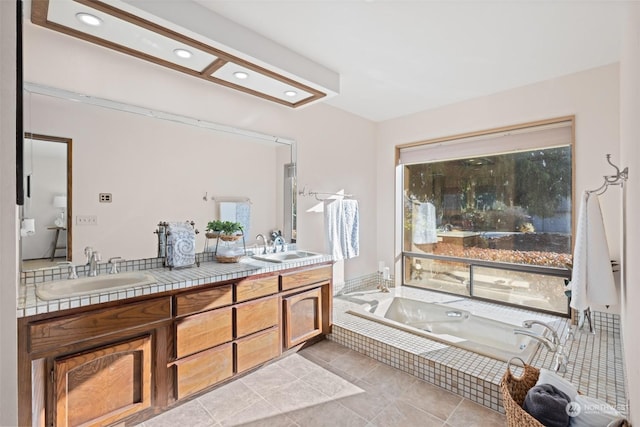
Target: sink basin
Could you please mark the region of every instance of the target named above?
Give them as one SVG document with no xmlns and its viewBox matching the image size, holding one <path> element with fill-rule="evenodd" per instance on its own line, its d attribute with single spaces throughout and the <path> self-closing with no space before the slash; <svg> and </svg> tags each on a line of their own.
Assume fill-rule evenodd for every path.
<svg viewBox="0 0 640 427">
<path fill-rule="evenodd" d="M 76 279 L 54 281 L 36 285 L 36 295 L 43 300 L 48 300 L 113 291 L 138 286 L 146 285 L 158 282 L 153 275 L 142 271 L 136 271 L 117 274 L 110 274 L 93 277 L 83 277 Z"/>
<path fill-rule="evenodd" d="M 259 255 L 253 255 L 253 258 L 264 261 L 279 263 L 295 261 L 301 261 L 315 258 L 322 257 L 322 254 L 312 252 L 304 251 L 288 251 L 286 252 L 279 252 L 267 254 Z"/>
</svg>

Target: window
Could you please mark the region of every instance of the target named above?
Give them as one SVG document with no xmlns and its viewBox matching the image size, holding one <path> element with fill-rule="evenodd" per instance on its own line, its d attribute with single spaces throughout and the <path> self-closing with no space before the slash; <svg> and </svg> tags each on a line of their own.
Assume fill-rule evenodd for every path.
<svg viewBox="0 0 640 427">
<path fill-rule="evenodd" d="M 571 262 L 572 222 L 572 119 L 561 119 L 534 125 L 529 125 L 398 147 L 402 173 L 403 213 L 403 284 L 537 309 L 542 311 L 568 315 L 568 300 L 565 294 L 565 279 L 570 275 L 566 265 Z"/>
</svg>

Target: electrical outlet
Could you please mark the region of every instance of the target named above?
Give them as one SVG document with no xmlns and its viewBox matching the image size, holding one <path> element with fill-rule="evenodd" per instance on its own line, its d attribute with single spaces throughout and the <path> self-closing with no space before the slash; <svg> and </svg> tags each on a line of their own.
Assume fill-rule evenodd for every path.
<svg viewBox="0 0 640 427">
<path fill-rule="evenodd" d="M 76 218 L 76 225 L 96 225 L 98 224 L 97 217 L 96 215 L 77 215 Z"/>
<path fill-rule="evenodd" d="M 112 201 L 112 193 L 99 193 L 99 202 L 102 203 L 111 203 Z"/>
</svg>

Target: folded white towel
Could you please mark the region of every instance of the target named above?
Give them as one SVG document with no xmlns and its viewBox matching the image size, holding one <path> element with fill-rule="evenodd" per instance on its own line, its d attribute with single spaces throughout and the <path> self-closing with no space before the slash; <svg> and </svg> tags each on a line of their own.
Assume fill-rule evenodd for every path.
<svg viewBox="0 0 640 427">
<path fill-rule="evenodd" d="M 593 305 L 614 305 L 618 303 L 618 297 L 613 276 L 610 257 L 598 195 L 584 192 L 582 198 L 576 231 L 576 237 L 573 258 L 573 265 L 571 285 L 571 307 L 577 310 L 584 310 Z"/>
<path fill-rule="evenodd" d="M 347 259 L 359 256 L 359 208 L 357 200 L 329 199 L 324 202 L 325 227 L 327 247 L 329 252 L 334 260 L 338 260 Z"/>
<path fill-rule="evenodd" d="M 426 244 L 437 243 L 436 218 L 436 211 L 435 206 L 431 203 L 428 202 L 424 203 L 413 203 L 412 222 L 412 236 L 414 244 Z"/>
</svg>

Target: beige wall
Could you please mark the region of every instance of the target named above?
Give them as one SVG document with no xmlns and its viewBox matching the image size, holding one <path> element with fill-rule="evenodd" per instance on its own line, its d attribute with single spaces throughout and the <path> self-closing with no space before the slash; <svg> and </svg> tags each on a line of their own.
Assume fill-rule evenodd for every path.
<svg viewBox="0 0 640 427">
<path fill-rule="evenodd" d="M 640 115 L 640 4 L 635 3 L 630 5 L 623 46 L 620 75 L 621 109 L 620 125 L 621 129 L 621 156 L 624 160 L 624 164 L 629 167 L 629 180 L 626 188 L 625 231 L 624 261 L 625 271 L 623 282 L 623 307 L 622 314 L 627 384 L 631 406 L 632 424 L 640 424 L 640 366 L 637 362 L 637 358 L 640 353 L 640 336 L 637 329 L 640 324 L 640 311 L 637 307 L 640 303 L 640 266 L 637 261 L 640 257 L 640 228 L 636 223 L 640 206 L 640 123 L 638 119 Z"/>
<path fill-rule="evenodd" d="M 15 94 L 16 78 L 15 55 L 16 51 L 15 2 L 9 1 L 0 1 L 0 50 L 2 54 L 0 65 L 0 342 L 2 346 L 0 353 L 0 426 L 13 426 L 17 424 L 17 329 L 15 311 L 18 268 L 17 249 L 17 211 L 15 201 Z"/>
<path fill-rule="evenodd" d="M 336 275 L 350 277 L 369 273 L 376 264 L 375 239 L 375 176 L 374 123 L 323 104 L 312 105 L 296 110 L 278 105 L 188 76 L 32 25 L 25 27 L 25 81 L 33 82 L 219 123 L 297 140 L 298 184 L 314 191 L 334 192 L 342 189 L 359 199 L 361 212 L 361 256 L 345 262 L 343 268 L 336 269 Z M 74 143 L 74 169 L 89 179 L 74 179 L 74 209 L 77 214 L 93 214 L 92 210 L 105 207 L 83 205 L 86 193 L 92 202 L 99 192 L 124 185 L 117 169 L 124 161 L 142 164 L 141 174 L 160 179 L 162 167 L 172 167 L 150 154 L 150 150 L 167 151 L 171 143 L 177 152 L 193 150 L 193 171 L 186 178 L 201 186 L 193 190 L 180 190 L 179 184 L 170 183 L 167 192 L 177 207 L 187 202 L 179 198 L 186 191 L 192 191 L 190 197 L 200 203 L 205 191 L 220 195 L 222 185 L 219 179 L 207 185 L 202 184 L 206 171 L 202 154 L 204 139 L 199 145 L 165 132 L 158 132 L 159 144 L 155 145 L 149 140 L 124 147 L 116 140 L 104 145 L 117 130 L 101 127 L 90 117 L 73 115 L 63 120 L 49 120 L 47 127 L 62 132 L 75 121 L 78 129 L 87 126 Z M 325 251 L 322 213 L 306 211 L 317 203 L 316 199 L 300 197 L 298 201 L 298 215 L 299 247 L 315 251 Z M 234 165 L 238 183 L 260 186 L 265 174 L 259 153 L 253 161 Z M 75 254 L 87 243 L 103 251 L 103 257 L 124 256 L 116 247 L 105 253 L 97 228 L 88 240 L 74 242 Z M 108 180 L 97 184 L 90 179 L 92 167 L 105 168 L 108 161 L 113 164 L 113 183 Z M 120 133 L 144 133 L 143 118 L 134 117 L 117 124 Z M 255 232 L 275 225 L 272 217 L 259 222 L 260 211 L 253 209 L 252 214 L 258 223 Z M 152 187 L 149 178 L 140 183 L 140 194 L 146 197 L 163 189 Z M 26 111 L 33 120 L 25 124 L 39 129 L 41 118 L 36 117 L 38 111 Z M 153 244 L 152 223 L 149 224 L 145 248 Z M 193 208 L 197 220 L 205 217 L 204 208 Z M 154 221 L 169 217 L 158 213 Z M 242 189 L 242 197 L 250 190 Z M 120 232 L 112 228 L 109 233 Z M 207 140 L 213 137 L 200 135 Z"/>
<path fill-rule="evenodd" d="M 576 194 L 580 194 L 583 190 L 600 187 L 603 175 L 610 174 L 612 170 L 605 161 L 605 154 L 610 153 L 614 162 L 620 163 L 619 146 L 619 68 L 617 63 L 583 72 L 459 103 L 380 123 L 378 127 L 378 235 L 378 257 L 389 263 L 400 254 L 400 245 L 396 244 L 395 251 L 388 243 L 394 240 L 394 231 L 383 224 L 391 224 L 394 220 L 394 147 L 399 144 L 563 116 L 576 115 L 576 147 L 575 151 L 576 175 Z M 621 191 L 617 188 L 613 188 L 600 198 L 612 258 L 620 259 L 620 233 L 618 225 L 621 208 Z M 620 307 L 611 307 L 608 311 L 617 312 Z"/>
</svg>

